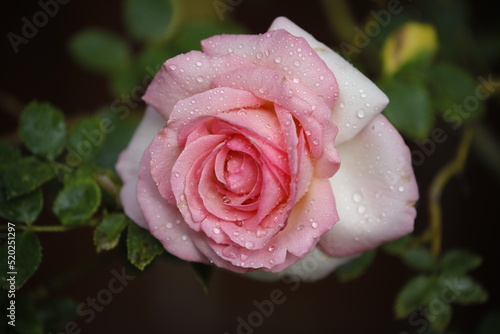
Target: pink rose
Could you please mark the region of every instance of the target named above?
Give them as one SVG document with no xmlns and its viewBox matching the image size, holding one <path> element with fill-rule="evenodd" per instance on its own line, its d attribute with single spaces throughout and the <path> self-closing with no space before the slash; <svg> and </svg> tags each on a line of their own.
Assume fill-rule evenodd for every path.
<svg viewBox="0 0 500 334">
<path fill-rule="evenodd" d="M 413 206 L 418 197 L 409 151 L 400 135 L 380 113 L 388 102 L 387 97 L 370 81 L 338 55 L 287 19 L 282 17 L 276 19 L 267 33 L 260 35 L 218 35 L 202 41 L 203 52 L 193 51 L 167 60 L 143 96 L 149 107 L 129 146 L 121 155 L 116 168 L 124 182 L 121 197 L 127 215 L 162 242 L 167 251 L 185 260 L 208 263 L 237 272 L 261 269 L 258 273 L 275 277 L 292 271 L 304 279 L 314 280 L 323 277 L 340 264 L 364 251 L 411 232 L 416 212 Z M 315 260 L 314 268 L 297 271 L 304 262 Z"/>
</svg>

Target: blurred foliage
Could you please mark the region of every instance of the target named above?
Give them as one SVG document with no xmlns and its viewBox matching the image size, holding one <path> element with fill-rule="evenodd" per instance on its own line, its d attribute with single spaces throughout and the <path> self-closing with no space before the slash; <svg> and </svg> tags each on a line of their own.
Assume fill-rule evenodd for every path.
<svg viewBox="0 0 500 334">
<path fill-rule="evenodd" d="M 42 258 L 42 248 L 36 232 L 65 231 L 78 228 L 92 228 L 96 253 L 103 253 L 126 243 L 128 260 L 142 271 L 157 256 L 166 253 L 161 244 L 150 234 L 133 223 L 124 215 L 118 194 L 121 183 L 113 168 L 120 152 L 125 148 L 140 119 L 141 96 L 165 60 L 178 54 L 200 49 L 200 40 L 221 33 L 250 33 L 247 29 L 232 18 L 234 8 L 224 1 L 190 0 L 124 0 L 122 13 L 124 34 L 98 27 L 90 27 L 76 33 L 67 44 L 74 61 L 84 68 L 105 78 L 114 100 L 108 105 L 97 109 L 91 116 L 73 120 L 65 120 L 64 112 L 49 104 L 35 101 L 26 106 L 19 122 L 18 133 L 23 147 L 16 147 L 0 141 L 0 217 L 16 223 L 16 289 L 20 288 L 37 270 Z M 497 32 L 484 29 L 471 31 L 472 5 L 465 1 L 373 1 L 372 8 L 358 24 L 349 2 L 324 0 L 325 15 L 334 35 L 340 39 L 339 53 L 373 78 L 392 101 L 383 113 L 409 141 L 423 141 L 430 137 L 438 121 L 458 131 L 479 123 L 486 110 L 486 100 L 496 92 L 490 76 L 479 77 L 478 73 L 490 73 L 491 63 L 500 59 L 500 46 Z M 489 293 L 469 274 L 482 263 L 482 257 L 469 250 L 453 249 L 435 255 L 427 229 L 422 236 L 408 236 L 382 245 L 381 250 L 398 258 L 416 273 L 403 287 L 395 299 L 394 314 L 399 319 L 419 315 L 431 324 L 425 333 L 453 333 L 447 329 L 452 320 L 453 304 L 466 305 L 486 302 Z M 75 316 L 76 304 L 68 299 L 52 298 L 30 299 L 27 293 L 19 298 L 17 333 L 41 333 L 60 330 Z M 339 281 L 346 282 L 361 277 L 374 262 L 378 250 L 371 250 L 339 268 L 336 273 Z M 492 310 L 478 325 L 477 334 L 491 334 L 500 332 L 500 310 Z M 7 260 L 7 242 L 0 245 L 0 287 L 9 290 Z M 212 266 L 192 264 L 193 270 L 207 292 Z M 44 226 L 37 220 L 45 204 L 58 221 Z M 0 305 L 6 308 L 7 298 L 2 293 Z M 268 2 L 260 1 L 253 4 L 261 6 Z"/>
</svg>

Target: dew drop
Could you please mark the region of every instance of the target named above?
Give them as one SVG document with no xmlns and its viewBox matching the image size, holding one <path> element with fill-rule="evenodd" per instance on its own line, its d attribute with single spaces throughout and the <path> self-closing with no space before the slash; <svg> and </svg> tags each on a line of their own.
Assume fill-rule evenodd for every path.
<svg viewBox="0 0 500 334">
<path fill-rule="evenodd" d="M 166 222 L 166 228 L 172 228 L 173 224 L 172 226 L 172 223 L 168 222 L 167 224 Z"/>
<path fill-rule="evenodd" d="M 168 66 L 170 67 L 169 68 L 173 71 L 177 69 L 177 66 L 173 64 L 172 64 Z"/>
<path fill-rule="evenodd" d="M 198 83 L 201 83 L 205 80 L 204 79 L 202 76 L 198 76 L 196 80 L 197 80 Z"/>
<path fill-rule="evenodd" d="M 275 247 L 274 246 L 270 246 L 268 249 L 269 252 L 271 252 L 275 250 Z"/>
<path fill-rule="evenodd" d="M 357 117 L 361 119 L 365 118 L 366 114 L 365 110 L 363 109 L 359 109 L 357 112 Z"/>
<path fill-rule="evenodd" d="M 295 59 L 294 64 L 297 68 L 298 67 L 300 66 L 300 61 L 296 60 Z"/>
<path fill-rule="evenodd" d="M 244 261 L 248 259 L 248 255 L 245 254 L 241 254 L 240 257 L 241 260 Z"/>
<path fill-rule="evenodd" d="M 399 186 L 398 188 L 399 192 L 404 192 L 405 188 L 404 186 Z"/>
<path fill-rule="evenodd" d="M 204 65 L 203 64 L 201 61 L 197 61 L 196 64 L 199 68 L 200 67 Z"/>
<path fill-rule="evenodd" d="M 174 175 L 176 178 L 180 177 L 180 175 L 177 171 Z"/>
<path fill-rule="evenodd" d="M 313 221 L 311 224 L 312 228 L 316 229 L 317 228 L 319 227 L 319 223 L 317 221 Z"/>
<path fill-rule="evenodd" d="M 280 63 L 282 60 L 283 59 L 279 56 L 275 58 L 275 62 L 278 63 Z"/>
<path fill-rule="evenodd" d="M 361 214 L 365 213 L 366 211 L 366 207 L 363 205 L 362 205 L 358 207 L 358 213 Z"/>
<path fill-rule="evenodd" d="M 184 241 L 188 240 L 187 239 L 187 236 L 186 235 L 182 235 L 181 239 Z"/>
<path fill-rule="evenodd" d="M 253 249 L 255 245 L 254 242 L 250 241 L 247 241 L 245 244 L 245 248 L 249 249 Z"/>
<path fill-rule="evenodd" d="M 260 52 L 259 51 L 256 55 L 257 59 L 262 59 L 263 58 L 263 54 Z"/>
<path fill-rule="evenodd" d="M 362 196 L 359 192 L 355 192 L 352 196 L 353 201 L 357 203 L 360 203 L 362 200 Z"/>
<path fill-rule="evenodd" d="M 263 236 L 267 235 L 268 231 L 264 229 L 258 229 L 256 233 L 257 237 L 265 237 Z"/>
<path fill-rule="evenodd" d="M 219 228 L 215 227 L 212 229 L 212 230 L 214 234 L 220 234 L 220 232 L 221 232 Z"/>
</svg>

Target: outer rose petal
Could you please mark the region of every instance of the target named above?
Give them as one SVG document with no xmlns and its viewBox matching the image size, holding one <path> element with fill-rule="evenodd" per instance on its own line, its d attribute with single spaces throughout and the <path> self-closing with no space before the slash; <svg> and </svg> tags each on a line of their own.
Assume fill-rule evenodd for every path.
<svg viewBox="0 0 500 334">
<path fill-rule="evenodd" d="M 208 263 L 207 257 L 206 259 L 193 244 L 191 237 L 192 231 L 183 220 L 182 216 L 177 208 L 166 201 L 159 193 L 155 183 L 151 177 L 150 168 L 150 158 L 149 153 L 146 149 L 143 156 L 140 164 L 139 179 L 137 186 L 137 195 L 138 201 L 151 232 L 163 245 L 167 251 L 188 261 L 192 261 Z"/>
<path fill-rule="evenodd" d="M 352 138 L 360 131 L 371 122 L 371 120 L 385 108 L 389 101 L 386 95 L 371 81 L 338 54 L 322 43 L 316 40 L 313 36 L 296 25 L 285 17 L 278 17 L 272 24 L 269 30 L 284 29 L 296 36 L 303 37 L 317 53 L 335 75 L 339 88 L 339 95 L 333 107 L 332 120 L 339 128 L 339 132 L 336 139 L 337 145 L 342 143 Z"/>
<path fill-rule="evenodd" d="M 316 247 L 312 252 L 309 253 L 302 259 L 278 273 L 274 273 L 258 270 L 246 273 L 245 275 L 252 278 L 264 281 L 276 281 L 287 276 L 290 277 L 290 280 L 298 283 L 298 281 L 311 282 L 317 281 L 324 278 L 330 274 L 333 270 L 355 258 L 357 256 L 335 257 L 328 256 Z"/>
<path fill-rule="evenodd" d="M 139 171 L 139 164 L 142 155 L 158 131 L 166 124 L 166 120 L 161 117 L 153 108 L 148 107 L 142 120 L 135 132 L 128 146 L 120 155 L 116 167 L 117 171 L 124 183 L 120 193 L 120 197 L 126 214 L 141 227 L 147 228 L 147 224 L 137 202 L 136 189 Z"/>
<path fill-rule="evenodd" d="M 336 198 L 340 221 L 328 232 L 321 239 L 320 244 L 323 250 L 333 256 L 343 256 L 355 254 L 376 247 L 382 243 L 405 235 L 412 232 L 416 211 L 413 206 L 418 198 L 418 190 L 411 163 L 411 156 L 408 148 L 399 134 L 383 115 L 378 115 L 368 126 L 350 141 L 337 147 L 342 159 L 342 165 L 337 173 L 330 181 Z"/>
<path fill-rule="evenodd" d="M 166 61 L 149 86 L 143 98 L 146 103 L 152 106 L 167 119 L 172 111 L 174 106 L 178 101 L 213 88 L 212 80 L 216 76 L 237 69 L 248 66 L 253 66 L 255 65 L 238 56 L 231 54 L 218 57 L 213 57 L 197 51 L 192 51 L 188 53 L 179 55 Z"/>
<path fill-rule="evenodd" d="M 218 35 L 201 41 L 203 51 L 210 55 L 221 55 L 233 53 L 250 61 L 258 66 L 277 71 L 285 76 L 288 81 L 300 82 L 323 100 L 330 107 L 334 104 L 338 90 L 337 83 L 332 72 L 311 48 L 307 42 L 299 35 L 295 36 L 284 30 L 279 30 L 260 35 Z"/>
</svg>

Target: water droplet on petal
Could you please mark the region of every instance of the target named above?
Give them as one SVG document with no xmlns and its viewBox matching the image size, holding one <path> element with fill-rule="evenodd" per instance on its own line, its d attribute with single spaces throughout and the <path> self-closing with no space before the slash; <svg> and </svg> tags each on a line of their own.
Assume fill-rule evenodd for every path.
<svg viewBox="0 0 500 334">
<path fill-rule="evenodd" d="M 212 229 L 212 230 L 214 234 L 220 234 L 220 232 L 221 232 L 219 228 L 215 227 Z"/>
<path fill-rule="evenodd" d="M 205 80 L 204 79 L 202 76 L 198 76 L 196 80 L 197 80 L 198 83 L 201 83 Z"/>
<path fill-rule="evenodd" d="M 275 58 L 275 62 L 278 63 L 280 63 L 282 60 L 283 59 L 279 56 Z"/>
<path fill-rule="evenodd" d="M 253 249 L 255 245 L 254 242 L 250 241 L 247 241 L 245 244 L 245 248 L 249 249 Z"/>
<path fill-rule="evenodd" d="M 166 222 L 166 228 L 172 228 L 173 224 L 172 226 L 172 223 L 168 222 L 167 224 Z"/>
<path fill-rule="evenodd" d="M 365 213 L 366 211 L 366 207 L 362 205 L 358 207 L 358 213 L 361 214 Z"/>
<path fill-rule="evenodd" d="M 177 66 L 173 64 L 172 64 L 170 65 L 169 66 L 169 67 L 172 71 L 177 69 Z"/>
<path fill-rule="evenodd" d="M 317 228 L 319 227 L 319 223 L 317 221 L 313 221 L 311 224 L 312 228 L 316 229 Z"/>
<path fill-rule="evenodd" d="M 404 192 L 405 188 L 404 186 L 399 186 L 398 188 L 399 192 Z"/>
<path fill-rule="evenodd" d="M 355 192 L 352 196 L 353 201 L 357 203 L 360 203 L 362 200 L 362 196 L 359 192 Z"/>
<path fill-rule="evenodd" d="M 361 119 L 365 118 L 366 114 L 365 110 L 363 109 L 359 109 L 357 112 L 357 117 Z"/>
</svg>

